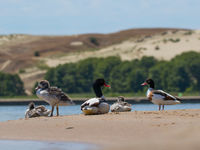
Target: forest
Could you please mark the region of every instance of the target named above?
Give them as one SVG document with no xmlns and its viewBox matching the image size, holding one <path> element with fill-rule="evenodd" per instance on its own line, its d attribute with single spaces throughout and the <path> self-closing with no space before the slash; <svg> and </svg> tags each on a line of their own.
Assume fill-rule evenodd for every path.
<svg viewBox="0 0 200 150">
<path fill-rule="evenodd" d="M 200 53 L 190 51 L 174 57 L 171 61 L 157 60 L 153 57 L 144 57 L 138 61 L 138 59 L 130 61 L 123 61 L 118 57 L 96 58 L 91 58 L 75 63 L 60 65 L 54 68 L 49 69 L 45 76 L 46 80 L 50 81 L 51 85 L 61 87 L 65 93 L 92 93 L 92 84 L 96 78 L 103 78 L 111 85 L 112 89 L 105 89 L 104 92 L 115 93 L 140 93 L 145 91 L 146 89 L 140 85 L 148 78 L 152 78 L 155 82 L 155 89 L 162 89 L 169 92 L 178 93 L 178 92 L 185 93 L 183 92 L 192 93 L 200 91 Z"/>
<path fill-rule="evenodd" d="M 153 57 L 144 57 L 141 59 L 137 59 L 130 61 L 123 61 L 118 57 L 96 58 L 91 58 L 75 63 L 71 63 L 58 66 L 54 68 L 50 68 L 47 72 L 44 78 L 49 81 L 52 86 L 56 86 L 60 88 L 67 93 L 75 93 L 79 94 L 86 93 L 93 93 L 92 87 L 92 83 L 98 78 L 104 78 L 107 83 L 111 85 L 111 89 L 103 88 L 105 93 L 121 94 L 126 93 L 131 93 L 130 95 L 142 92 L 143 96 L 146 89 L 140 85 L 148 78 L 152 78 L 155 82 L 155 88 L 164 90 L 168 92 L 179 93 L 190 93 L 187 95 L 191 95 L 196 92 L 199 96 L 200 86 L 200 53 L 190 51 L 174 57 L 171 61 L 157 60 Z M 0 72 L 0 96 L 16 96 L 25 95 L 23 83 L 17 74 L 9 74 Z M 34 95 L 36 90 L 33 90 Z"/>
<path fill-rule="evenodd" d="M 0 96 L 12 96 L 21 95 L 25 95 L 24 87 L 23 83 L 20 78 L 17 74 L 9 74 L 0 72 Z"/>
</svg>

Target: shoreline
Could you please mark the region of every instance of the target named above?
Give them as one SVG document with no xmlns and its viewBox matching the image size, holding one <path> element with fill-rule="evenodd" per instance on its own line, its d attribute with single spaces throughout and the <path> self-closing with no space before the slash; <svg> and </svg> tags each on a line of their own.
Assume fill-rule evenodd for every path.
<svg viewBox="0 0 200 150">
<path fill-rule="evenodd" d="M 70 142 L 80 142 L 97 145 L 106 150 L 114 150 L 127 149 L 125 150 L 139 149 L 143 150 L 148 148 L 149 150 L 162 149 L 166 150 L 170 148 L 183 150 L 190 149 L 199 149 L 200 145 L 199 141 L 200 135 L 200 109 L 183 109 L 181 110 L 153 111 L 138 111 L 118 113 L 111 113 L 100 115 L 84 116 L 83 114 L 54 117 L 42 117 L 26 119 L 12 120 L 4 122 L 0 122 L 0 139 L 11 140 L 32 140 L 47 141 Z"/>
<path fill-rule="evenodd" d="M 27 105 L 31 102 L 33 102 L 38 105 L 46 105 L 47 103 L 45 101 L 37 99 L 21 98 L 5 98 L 0 98 L 0 105 Z M 125 97 L 125 100 L 130 103 L 134 104 L 135 103 L 152 103 L 145 97 Z M 200 96 L 185 96 L 181 97 L 181 102 L 184 103 L 200 103 Z M 73 101 L 77 104 L 81 104 L 85 101 L 89 99 L 90 98 L 72 98 Z M 108 97 L 107 99 L 108 103 L 112 103 L 116 102 L 117 98 L 118 97 Z"/>
</svg>

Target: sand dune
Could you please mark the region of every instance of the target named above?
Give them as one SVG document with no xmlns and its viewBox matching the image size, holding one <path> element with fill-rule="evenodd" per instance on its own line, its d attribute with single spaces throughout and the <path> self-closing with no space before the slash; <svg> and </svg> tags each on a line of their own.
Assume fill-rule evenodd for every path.
<svg viewBox="0 0 200 150">
<path fill-rule="evenodd" d="M 200 34 L 199 30 L 195 30 L 197 31 L 170 31 L 153 35 L 151 36 L 145 36 L 138 38 L 134 38 L 126 40 L 121 43 L 112 45 L 102 49 L 94 51 L 87 51 L 67 54 L 67 56 L 61 57 L 59 59 L 55 58 L 46 58 L 45 60 L 47 65 L 53 67 L 57 66 L 57 65 L 66 63 L 75 62 L 91 57 L 101 57 L 116 56 L 120 56 L 122 60 L 131 60 L 141 58 L 144 56 L 152 56 L 160 60 L 169 60 L 178 55 L 184 52 L 193 51 L 195 51 L 200 52 Z"/>
</svg>

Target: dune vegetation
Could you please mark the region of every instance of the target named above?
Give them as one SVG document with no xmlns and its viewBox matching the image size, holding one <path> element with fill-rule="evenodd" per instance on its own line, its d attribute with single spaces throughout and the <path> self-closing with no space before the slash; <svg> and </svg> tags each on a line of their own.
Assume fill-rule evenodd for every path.
<svg viewBox="0 0 200 150">
<path fill-rule="evenodd" d="M 0 96 L 10 96 L 21 95 L 25 95 L 25 92 L 22 80 L 21 80 L 17 74 L 9 74 L 0 72 Z"/>
<path fill-rule="evenodd" d="M 200 65 L 200 53 L 192 51 L 181 54 L 175 57 L 169 61 L 158 60 L 153 57 L 149 57 L 145 56 L 140 59 L 135 59 L 131 61 L 123 61 L 118 57 L 113 56 L 105 58 L 90 58 L 80 61 L 76 63 L 69 63 L 52 68 L 49 69 L 45 75 L 45 80 L 46 78 L 50 82 L 52 86 L 57 86 L 65 92 L 70 94 L 77 98 L 79 94 L 85 97 L 89 96 L 93 96 L 92 83 L 97 78 L 104 78 L 111 85 L 112 89 L 106 88 L 103 89 L 107 96 L 116 96 L 122 94 L 128 96 L 138 96 L 145 95 L 146 88 L 142 87 L 141 84 L 145 79 L 149 78 L 153 78 L 156 84 L 156 88 L 161 89 L 178 94 L 178 93 L 182 93 L 188 95 L 194 95 L 199 93 L 200 85 Z M 21 96 L 25 95 L 24 85 L 22 81 L 17 74 L 8 74 L 0 72 L 0 96 Z M 34 88 L 37 84 L 37 82 L 33 88 L 33 94 L 35 94 Z"/>
</svg>

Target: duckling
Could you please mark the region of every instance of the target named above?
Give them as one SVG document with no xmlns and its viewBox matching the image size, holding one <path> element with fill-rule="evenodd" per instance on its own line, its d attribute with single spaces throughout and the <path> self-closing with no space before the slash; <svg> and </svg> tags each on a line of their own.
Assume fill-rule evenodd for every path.
<svg viewBox="0 0 200 150">
<path fill-rule="evenodd" d="M 42 105 L 35 107 L 35 105 L 32 101 L 31 104 L 30 102 L 28 108 L 25 113 L 25 118 L 30 118 L 34 117 L 47 116 L 49 115 L 51 111 L 45 108 L 46 107 Z"/>
<path fill-rule="evenodd" d="M 117 102 L 115 102 L 115 103 L 111 105 L 111 112 L 123 112 L 130 111 L 133 109 L 131 107 L 132 105 L 126 102 L 125 101 L 124 97 L 123 96 L 119 96 L 117 100 Z"/>
<path fill-rule="evenodd" d="M 57 112 L 57 116 L 59 116 L 59 106 L 62 105 L 74 105 L 74 103 L 67 94 L 64 93 L 60 88 L 54 87 L 50 87 L 50 85 L 48 81 L 47 80 L 43 80 L 39 82 L 37 87 L 36 88 L 36 95 L 41 99 L 42 99 L 48 103 L 52 106 L 51 115 L 49 116 L 53 116 L 54 107 L 56 106 Z"/>
</svg>

